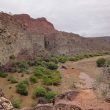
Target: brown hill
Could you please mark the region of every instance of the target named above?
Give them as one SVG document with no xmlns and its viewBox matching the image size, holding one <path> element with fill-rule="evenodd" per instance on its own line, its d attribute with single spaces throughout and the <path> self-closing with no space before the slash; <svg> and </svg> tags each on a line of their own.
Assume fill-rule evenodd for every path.
<svg viewBox="0 0 110 110">
<path fill-rule="evenodd" d="M 32 58 L 37 55 L 48 55 L 52 54 L 57 55 L 65 54 L 66 55 L 70 55 L 82 53 L 93 52 L 109 52 L 110 50 L 110 37 L 90 38 L 85 38 L 80 36 L 76 34 L 63 32 L 58 31 L 54 28 L 53 24 L 49 22 L 44 18 L 33 19 L 28 15 L 24 14 L 16 15 L 11 15 L 4 13 L 0 13 L 0 61 L 1 63 L 5 63 L 8 61 L 9 61 L 10 56 L 14 55 L 18 57 L 16 58 L 23 59 L 28 59 Z"/>
</svg>

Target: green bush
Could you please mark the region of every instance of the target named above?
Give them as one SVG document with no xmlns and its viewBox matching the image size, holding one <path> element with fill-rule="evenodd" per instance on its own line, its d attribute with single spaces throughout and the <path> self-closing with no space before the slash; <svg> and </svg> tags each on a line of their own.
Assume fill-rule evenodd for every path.
<svg viewBox="0 0 110 110">
<path fill-rule="evenodd" d="M 30 66 L 36 66 L 36 61 L 34 60 L 30 60 L 32 61 L 28 61 L 27 64 Z"/>
<path fill-rule="evenodd" d="M 21 104 L 21 101 L 18 99 L 14 97 L 12 97 L 11 100 L 11 102 L 14 108 L 20 108 Z"/>
<path fill-rule="evenodd" d="M 34 91 L 34 97 L 43 97 L 48 101 L 49 101 L 54 98 L 57 94 L 56 92 L 49 90 L 45 89 L 47 88 L 41 87 L 37 87 Z"/>
<path fill-rule="evenodd" d="M 57 94 L 57 93 L 53 91 L 49 91 L 45 94 L 47 95 L 45 96 L 48 101 L 52 99 L 54 99 Z"/>
<path fill-rule="evenodd" d="M 96 62 L 98 67 L 103 67 L 105 65 L 106 61 L 106 59 L 104 58 L 99 58 Z"/>
<path fill-rule="evenodd" d="M 32 84 L 37 83 L 37 79 L 33 74 L 30 78 L 30 81 Z"/>
<path fill-rule="evenodd" d="M 34 92 L 34 96 L 37 97 L 45 97 L 47 92 L 45 88 L 41 87 L 39 87 L 35 89 Z"/>
<path fill-rule="evenodd" d="M 10 66 L 10 70 L 9 68 L 10 71 L 8 72 L 20 72 L 18 73 L 23 72 L 27 70 L 29 66 L 27 62 L 23 61 L 19 62 L 13 62 Z"/>
<path fill-rule="evenodd" d="M 75 61 L 75 57 L 69 57 L 69 61 Z"/>
<path fill-rule="evenodd" d="M 1 71 L 0 72 L 0 77 L 5 78 L 9 75 Z"/>
<path fill-rule="evenodd" d="M 58 78 L 45 77 L 44 79 L 43 77 L 43 81 L 44 85 L 55 85 L 55 86 L 60 84 L 61 80 Z"/>
<path fill-rule="evenodd" d="M 51 62 L 55 62 L 53 63 L 58 64 L 58 58 L 56 57 L 52 57 L 48 60 Z"/>
<path fill-rule="evenodd" d="M 10 81 L 10 83 L 17 83 L 17 81 L 15 77 L 11 76 L 8 78 L 8 81 Z"/>
<path fill-rule="evenodd" d="M 42 57 L 40 57 L 36 59 L 35 62 L 36 66 L 41 65 L 42 65 L 42 61 L 44 61 Z"/>
<path fill-rule="evenodd" d="M 44 85 L 59 85 L 61 82 L 61 77 L 59 72 L 57 71 L 50 71 L 53 72 L 49 74 L 43 78 L 43 81 Z"/>
<path fill-rule="evenodd" d="M 61 56 L 57 57 L 59 62 L 61 63 L 65 63 L 68 59 L 68 57 L 66 56 Z"/>
<path fill-rule="evenodd" d="M 53 70 L 57 69 L 58 67 L 58 65 L 53 62 L 49 62 L 47 65 L 47 68 Z"/>
<path fill-rule="evenodd" d="M 28 95 L 28 88 L 27 84 L 26 84 L 22 82 L 21 82 L 17 84 L 16 89 L 17 93 L 21 94 L 22 95 Z"/>
<path fill-rule="evenodd" d="M 33 72 L 36 77 L 41 78 L 44 76 L 45 68 L 40 66 L 36 68 L 35 68 L 34 72 Z"/>
<path fill-rule="evenodd" d="M 22 81 L 20 81 L 28 86 L 29 84 L 29 80 L 27 78 Z"/>
</svg>

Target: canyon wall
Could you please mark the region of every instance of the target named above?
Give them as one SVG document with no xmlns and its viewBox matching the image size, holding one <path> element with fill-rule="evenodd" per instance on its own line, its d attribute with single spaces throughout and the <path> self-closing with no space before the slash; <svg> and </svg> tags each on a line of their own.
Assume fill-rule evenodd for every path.
<svg viewBox="0 0 110 110">
<path fill-rule="evenodd" d="M 41 18 L 35 19 L 26 14 L 15 15 L 11 15 L 4 13 L 1 12 L 0 15 L 0 62 L 4 64 L 5 63 L 9 61 L 10 57 L 10 56 L 14 55 L 19 59 L 30 59 L 35 57 L 36 56 L 44 56 L 53 54 L 56 55 L 71 55 L 83 53 L 91 52 L 109 52 L 110 50 L 110 37 L 89 38 L 85 38 L 80 36 L 81 35 L 71 33 L 63 32 L 61 32 L 55 29 L 52 23 L 51 23 L 45 18 Z"/>
</svg>

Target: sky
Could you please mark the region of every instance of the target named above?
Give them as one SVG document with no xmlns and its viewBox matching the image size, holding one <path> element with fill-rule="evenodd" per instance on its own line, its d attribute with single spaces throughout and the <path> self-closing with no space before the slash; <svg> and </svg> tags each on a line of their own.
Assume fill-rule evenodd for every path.
<svg viewBox="0 0 110 110">
<path fill-rule="evenodd" d="M 61 31 L 71 32 L 79 34 L 85 36 L 89 37 L 98 36 L 110 36 L 110 0 L 0 0 L 0 11 L 7 12 L 7 13 L 11 12 L 13 14 L 24 14 L 22 13 L 28 14 L 34 18 L 45 17 L 51 22 L 54 24 L 55 28 Z"/>
</svg>

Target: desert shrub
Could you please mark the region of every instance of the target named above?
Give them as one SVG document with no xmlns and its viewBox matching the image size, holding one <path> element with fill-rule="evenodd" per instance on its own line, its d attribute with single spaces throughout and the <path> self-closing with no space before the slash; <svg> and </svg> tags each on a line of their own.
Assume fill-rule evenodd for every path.
<svg viewBox="0 0 110 110">
<path fill-rule="evenodd" d="M 37 97 L 45 97 L 46 96 L 46 92 L 47 92 L 45 88 L 43 87 L 37 87 L 34 91 L 34 96 Z"/>
<path fill-rule="evenodd" d="M 69 57 L 69 61 L 75 61 L 75 57 Z"/>
<path fill-rule="evenodd" d="M 73 57 L 69 57 L 69 61 L 77 61 L 83 59 L 85 57 L 82 55 L 76 55 Z"/>
<path fill-rule="evenodd" d="M 28 88 L 27 84 L 26 84 L 22 82 L 21 82 L 17 84 L 16 88 L 16 92 L 22 95 L 28 95 Z"/>
<path fill-rule="evenodd" d="M 42 61 L 49 62 L 51 57 L 52 56 L 44 56 L 46 57 L 42 57 Z"/>
<path fill-rule="evenodd" d="M 49 92 L 46 88 L 42 87 L 37 87 L 34 91 L 34 97 L 42 97 L 46 99 L 48 101 L 49 101 L 54 98 L 57 94 L 56 92 L 49 90 Z"/>
<path fill-rule="evenodd" d="M 86 57 L 83 55 L 76 55 L 75 58 L 79 60 L 83 59 L 84 58 Z"/>
<path fill-rule="evenodd" d="M 59 72 L 57 71 L 50 71 L 50 73 L 43 78 L 43 81 L 44 85 L 59 85 L 61 81 L 61 77 Z M 51 74 L 51 72 L 52 72 L 52 73 Z"/>
<path fill-rule="evenodd" d="M 48 101 L 52 99 L 54 99 L 57 94 L 57 93 L 53 91 L 49 91 L 45 94 L 47 95 L 45 96 Z"/>
<path fill-rule="evenodd" d="M 21 104 L 21 101 L 18 99 L 14 97 L 12 97 L 11 100 L 11 102 L 14 108 L 20 108 Z"/>
<path fill-rule="evenodd" d="M 35 76 L 39 78 L 42 78 L 44 76 L 45 68 L 40 66 L 36 68 L 35 68 L 33 73 L 34 73 Z"/>
<path fill-rule="evenodd" d="M 34 60 L 30 60 L 32 61 L 28 61 L 27 64 L 30 66 L 36 66 L 36 61 Z"/>
<path fill-rule="evenodd" d="M 18 71 L 18 72 L 22 72 L 28 69 L 29 65 L 28 66 L 27 62 L 23 61 L 22 62 L 18 62 L 17 66 L 19 70 Z"/>
<path fill-rule="evenodd" d="M 49 62 L 43 61 L 41 63 L 42 68 L 43 67 L 47 67 L 48 63 Z"/>
<path fill-rule="evenodd" d="M 22 81 L 20 81 L 28 86 L 29 84 L 29 80 L 27 78 Z"/>
<path fill-rule="evenodd" d="M 58 63 L 58 58 L 54 56 L 52 57 L 50 57 L 49 61 L 52 62 L 56 63 L 57 65 Z"/>
<path fill-rule="evenodd" d="M 29 78 L 31 83 L 33 84 L 37 82 L 37 78 L 33 75 Z"/>
<path fill-rule="evenodd" d="M 8 74 L 1 71 L 0 72 L 0 77 L 5 78 L 9 75 Z"/>
<path fill-rule="evenodd" d="M 59 62 L 61 63 L 65 63 L 68 59 L 68 57 L 66 56 L 59 56 L 57 57 Z"/>
<path fill-rule="evenodd" d="M 10 83 L 17 83 L 18 82 L 15 77 L 11 76 L 9 76 L 8 79 L 9 82 L 10 80 Z"/>
<path fill-rule="evenodd" d="M 36 65 L 36 66 L 41 65 L 42 65 L 42 61 L 43 61 L 45 60 L 41 57 L 38 58 L 37 57 L 35 61 Z"/>
<path fill-rule="evenodd" d="M 43 79 L 44 86 L 45 85 L 56 85 L 60 84 L 61 80 L 61 77 L 59 72 L 55 70 L 52 70 L 45 68 L 40 66 L 40 67 L 35 68 L 34 73 L 33 71 L 34 76 L 36 76 L 38 78 Z M 52 69 L 53 69 L 53 67 L 51 68 Z M 55 69 L 56 68 L 54 68 L 54 69 Z"/>
<path fill-rule="evenodd" d="M 44 77 L 43 80 L 44 85 L 52 85 L 53 84 L 53 80 L 52 79 L 48 77 Z"/>
<path fill-rule="evenodd" d="M 99 58 L 96 62 L 98 67 L 103 67 L 105 65 L 106 61 L 106 59 L 104 58 Z"/>
<path fill-rule="evenodd" d="M 61 79 L 57 78 L 45 77 L 43 80 L 44 85 L 59 85 L 60 84 L 60 80 Z"/>
<path fill-rule="evenodd" d="M 47 68 L 53 70 L 57 69 L 58 67 L 58 65 L 53 62 L 49 62 L 47 65 Z"/>
<path fill-rule="evenodd" d="M 15 61 L 11 63 L 8 68 L 9 68 L 8 71 L 9 72 L 20 72 L 18 73 L 23 72 L 27 70 L 29 66 L 27 62 L 24 61 L 18 62 Z"/>
</svg>

